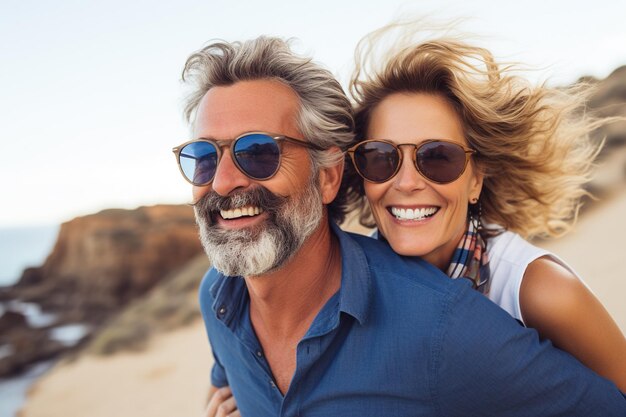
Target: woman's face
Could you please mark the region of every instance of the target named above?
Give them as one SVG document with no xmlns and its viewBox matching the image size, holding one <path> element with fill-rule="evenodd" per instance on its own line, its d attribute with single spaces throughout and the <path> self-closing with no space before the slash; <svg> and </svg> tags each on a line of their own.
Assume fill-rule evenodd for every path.
<svg viewBox="0 0 626 417">
<path fill-rule="evenodd" d="M 414 147 L 402 146 L 403 160 L 397 175 L 385 182 L 378 184 L 365 181 L 365 192 L 380 232 L 388 241 L 396 253 L 409 256 L 419 256 L 443 270 L 448 266 L 453 252 L 466 229 L 467 210 L 469 202 L 479 197 L 483 178 L 477 171 L 473 163 L 468 163 L 464 173 L 456 180 L 447 184 L 437 184 L 426 179 L 417 171 L 412 156 Z M 386 139 L 398 144 L 410 143 L 418 145 L 428 139 L 441 139 L 469 146 L 464 137 L 462 124 L 453 107 L 442 96 L 419 93 L 396 93 L 387 97 L 376 106 L 372 112 L 366 139 Z M 407 214 L 407 209 L 418 210 L 421 217 L 415 218 Z"/>
</svg>

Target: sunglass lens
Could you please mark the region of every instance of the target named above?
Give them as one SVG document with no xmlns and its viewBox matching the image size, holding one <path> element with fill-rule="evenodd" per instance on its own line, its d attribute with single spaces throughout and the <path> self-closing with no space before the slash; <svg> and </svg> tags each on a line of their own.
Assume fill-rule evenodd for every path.
<svg viewBox="0 0 626 417">
<path fill-rule="evenodd" d="M 216 171 L 218 160 L 218 152 L 216 147 L 212 143 L 199 141 L 191 143 L 182 148 L 180 155 L 180 165 L 186 178 L 195 185 L 204 185 L 209 183 L 213 178 Z"/>
<path fill-rule="evenodd" d="M 399 154 L 396 148 L 392 145 L 385 142 L 372 141 L 370 142 L 365 142 L 356 148 L 354 155 L 354 161 L 356 168 L 365 179 L 375 182 L 384 182 L 393 176 L 397 169 L 399 164 Z"/>
<path fill-rule="evenodd" d="M 267 179 L 273 176 L 278 169 L 280 160 L 280 151 L 277 143 L 272 137 L 262 134 L 251 134 L 239 138 L 235 144 L 234 149 L 234 156 L 239 166 L 246 174 L 254 179 Z"/>
<path fill-rule="evenodd" d="M 448 183 L 457 179 L 462 173 L 465 167 L 466 159 L 464 149 L 460 146 L 453 143 L 435 141 L 426 143 L 418 148 L 416 160 L 419 169 L 425 177 L 439 183 Z"/>
</svg>

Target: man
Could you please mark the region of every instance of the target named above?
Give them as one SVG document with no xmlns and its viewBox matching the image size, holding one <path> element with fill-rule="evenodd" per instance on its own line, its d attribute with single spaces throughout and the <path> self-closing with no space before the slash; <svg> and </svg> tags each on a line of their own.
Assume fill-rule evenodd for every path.
<svg viewBox="0 0 626 417">
<path fill-rule="evenodd" d="M 290 51 L 288 45 L 279 39 L 263 37 L 243 43 L 214 43 L 189 57 L 182 77 L 195 86 L 185 109 L 196 139 L 174 149 L 184 177 L 193 184 L 194 206 L 203 245 L 214 266 L 206 275 L 200 289 L 201 308 L 213 350 L 212 391 L 230 384 L 242 416 L 347 416 L 485 415 L 512 416 L 547 415 L 626 415 L 626 400 L 613 384 L 590 371 L 567 354 L 539 341 L 534 331 L 522 328 L 507 314 L 459 280 L 449 280 L 435 268 L 420 260 L 400 258 L 383 243 L 341 232 L 334 222 L 342 218 L 345 201 L 336 200 L 343 169 L 343 152 L 352 139 L 351 105 L 330 73 Z M 232 399 L 220 414 L 234 408 Z M 217 412 L 212 405 L 206 415 Z"/>
</svg>

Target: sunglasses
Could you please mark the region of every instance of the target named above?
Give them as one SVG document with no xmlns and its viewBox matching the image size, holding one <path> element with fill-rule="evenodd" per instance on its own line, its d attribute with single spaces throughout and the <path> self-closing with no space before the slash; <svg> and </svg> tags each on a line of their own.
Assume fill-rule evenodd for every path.
<svg viewBox="0 0 626 417">
<path fill-rule="evenodd" d="M 234 163 L 241 172 L 250 178 L 256 180 L 268 180 L 276 174 L 280 166 L 283 142 L 286 142 L 316 150 L 323 150 L 323 148 L 308 142 L 290 137 L 264 132 L 247 132 L 230 141 L 219 141 L 202 138 L 193 140 L 173 148 L 181 173 L 187 181 L 196 186 L 203 186 L 211 183 L 215 175 L 222 153 L 222 148 L 229 147 Z"/>
<path fill-rule="evenodd" d="M 403 156 L 400 146 L 410 146 L 414 148 L 412 155 L 414 164 L 417 170 L 424 178 L 435 183 L 442 184 L 453 182 L 462 175 L 472 154 L 476 153 L 476 151 L 454 142 L 443 140 L 427 140 L 419 144 L 396 144 L 387 140 L 366 140 L 353 146 L 347 151 L 350 156 L 358 174 L 366 180 L 375 183 L 383 183 L 394 177 L 398 172 L 402 164 Z"/>
</svg>

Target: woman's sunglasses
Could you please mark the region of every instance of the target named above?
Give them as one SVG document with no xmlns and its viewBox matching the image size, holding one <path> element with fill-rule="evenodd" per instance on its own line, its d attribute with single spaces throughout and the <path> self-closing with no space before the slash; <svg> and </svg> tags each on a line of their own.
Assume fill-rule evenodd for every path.
<svg viewBox="0 0 626 417">
<path fill-rule="evenodd" d="M 250 178 L 256 180 L 267 180 L 273 177 L 280 167 L 282 148 L 282 144 L 286 142 L 316 150 L 324 149 L 314 144 L 286 136 L 263 132 L 249 132 L 243 134 L 231 141 L 218 141 L 201 138 L 187 142 L 173 149 L 181 172 L 186 180 L 195 186 L 202 186 L 211 183 L 215 175 L 222 153 L 222 147 L 229 147 L 234 163 L 241 172 Z"/>
<path fill-rule="evenodd" d="M 403 154 L 399 147 L 410 146 L 414 148 L 412 153 L 414 165 L 419 173 L 425 178 L 435 183 L 444 184 L 452 182 L 459 178 L 465 170 L 470 157 L 476 151 L 454 142 L 443 140 L 427 140 L 419 144 L 398 144 L 385 140 L 368 140 L 356 144 L 348 150 L 356 170 L 365 180 L 376 183 L 386 182 L 397 174 L 402 164 Z"/>
</svg>

